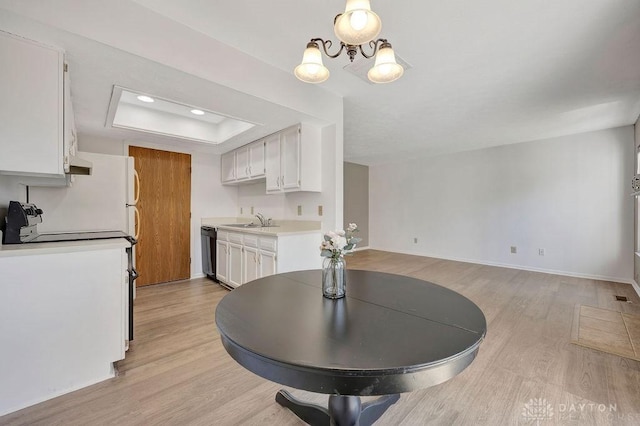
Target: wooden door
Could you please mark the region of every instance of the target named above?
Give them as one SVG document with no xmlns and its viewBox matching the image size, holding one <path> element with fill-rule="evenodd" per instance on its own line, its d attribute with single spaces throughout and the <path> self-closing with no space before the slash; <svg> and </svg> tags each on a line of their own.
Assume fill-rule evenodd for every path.
<svg viewBox="0 0 640 426">
<path fill-rule="evenodd" d="M 129 155 L 135 158 L 135 166 L 140 178 L 140 196 L 137 206 L 140 212 L 139 235 L 136 251 L 136 268 L 140 276 L 135 282 L 140 286 L 186 279 L 190 278 L 190 231 L 191 179 L 191 156 L 186 154 L 129 146 Z"/>
</svg>

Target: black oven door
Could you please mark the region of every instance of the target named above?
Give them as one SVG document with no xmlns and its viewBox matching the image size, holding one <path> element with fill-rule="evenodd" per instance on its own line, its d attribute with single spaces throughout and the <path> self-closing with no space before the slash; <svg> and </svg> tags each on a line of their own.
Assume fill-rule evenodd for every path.
<svg viewBox="0 0 640 426">
<path fill-rule="evenodd" d="M 134 336 L 134 314 L 133 309 L 134 299 L 135 281 L 138 277 L 138 273 L 133 264 L 133 243 L 132 246 L 126 249 L 128 260 L 128 298 L 129 302 L 128 307 L 128 340 L 133 342 Z"/>
</svg>

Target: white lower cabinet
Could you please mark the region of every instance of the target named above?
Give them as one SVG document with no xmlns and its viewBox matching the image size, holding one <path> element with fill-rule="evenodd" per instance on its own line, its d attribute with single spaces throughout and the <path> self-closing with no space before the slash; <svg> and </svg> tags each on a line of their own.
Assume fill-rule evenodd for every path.
<svg viewBox="0 0 640 426">
<path fill-rule="evenodd" d="M 245 273 L 243 283 L 267 276 L 272 275 L 276 273 L 277 245 L 277 237 L 267 237 L 245 234 L 243 242 L 245 265 L 244 269 Z"/>
<path fill-rule="evenodd" d="M 259 271 L 260 277 L 263 277 L 273 275 L 276 273 L 276 253 L 261 250 L 258 255 Z"/>
<path fill-rule="evenodd" d="M 216 244 L 216 277 L 218 281 L 227 282 L 228 280 L 228 250 L 227 233 L 222 232 L 218 232 Z"/>
<path fill-rule="evenodd" d="M 242 253 L 243 249 L 242 242 L 242 234 L 222 231 L 217 232 L 216 249 L 216 276 L 217 280 L 225 283 L 233 287 L 237 287 L 243 283 L 243 264 Z"/>
<path fill-rule="evenodd" d="M 259 268 L 259 258 L 260 254 L 258 249 L 254 247 L 244 247 L 243 258 L 244 262 L 245 280 L 243 281 L 248 282 L 253 281 L 261 276 Z"/>
<path fill-rule="evenodd" d="M 115 376 L 113 363 L 125 358 L 125 344 L 128 291 L 126 247 L 130 244 L 124 240 L 99 240 L 105 243 L 70 243 L 66 246 L 56 247 L 54 243 L 26 244 L 17 251 L 8 247 L 0 251 L 0 340 L 3 348 L 0 365 L 0 416 Z"/>
<path fill-rule="evenodd" d="M 243 247 L 241 244 L 229 242 L 229 248 L 228 263 L 229 267 L 228 280 L 228 284 L 232 286 L 232 287 L 236 287 L 244 283 L 243 278 L 244 274 L 243 267 L 243 261 L 242 257 Z"/>
<path fill-rule="evenodd" d="M 235 288 L 250 281 L 278 273 L 298 270 L 319 268 L 321 263 L 317 247 L 320 235 L 313 233 L 297 235 L 277 236 L 219 230 L 217 235 L 216 278 L 228 286 Z"/>
</svg>

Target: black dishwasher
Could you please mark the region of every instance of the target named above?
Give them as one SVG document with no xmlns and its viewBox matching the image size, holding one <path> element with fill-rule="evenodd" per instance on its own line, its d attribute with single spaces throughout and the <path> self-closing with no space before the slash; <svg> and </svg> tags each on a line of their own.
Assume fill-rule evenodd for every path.
<svg viewBox="0 0 640 426">
<path fill-rule="evenodd" d="M 202 262 L 203 274 L 217 282 L 216 275 L 216 246 L 217 230 L 215 227 L 205 226 L 201 226 L 201 233 L 202 257 Z"/>
</svg>

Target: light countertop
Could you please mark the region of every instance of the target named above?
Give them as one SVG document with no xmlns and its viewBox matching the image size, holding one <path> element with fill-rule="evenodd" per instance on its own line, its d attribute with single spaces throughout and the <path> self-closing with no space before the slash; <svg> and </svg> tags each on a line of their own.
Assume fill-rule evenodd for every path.
<svg viewBox="0 0 640 426">
<path fill-rule="evenodd" d="M 53 242 L 10 244 L 0 245 L 0 258 L 4 257 L 34 255 L 41 255 L 59 253 L 66 253 L 93 250 L 117 249 L 129 247 L 132 244 L 123 238 L 117 238 L 115 239 L 89 240 L 79 241 Z"/>
<path fill-rule="evenodd" d="M 321 229 L 321 221 L 316 221 L 277 220 L 272 223 L 278 226 L 247 228 L 240 228 L 224 225 L 239 223 L 250 223 L 252 219 L 246 218 L 202 218 L 201 222 L 202 226 L 210 226 L 222 230 L 230 232 L 238 232 L 271 236 L 281 236 L 301 234 L 320 233 Z"/>
</svg>

